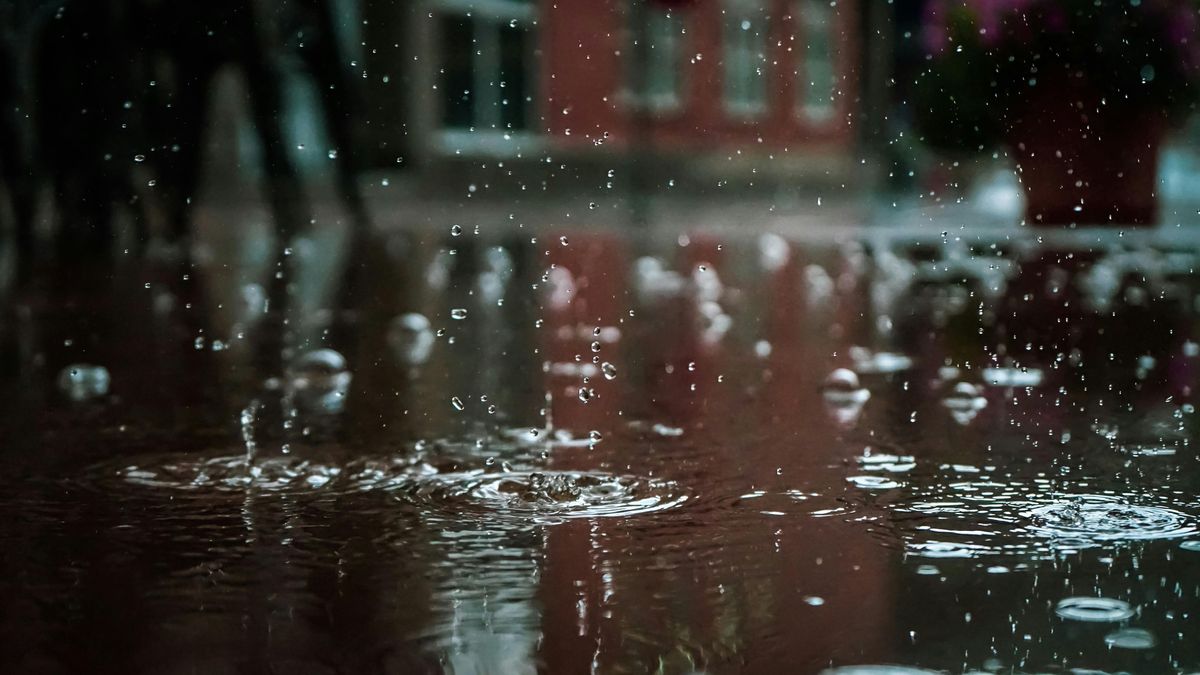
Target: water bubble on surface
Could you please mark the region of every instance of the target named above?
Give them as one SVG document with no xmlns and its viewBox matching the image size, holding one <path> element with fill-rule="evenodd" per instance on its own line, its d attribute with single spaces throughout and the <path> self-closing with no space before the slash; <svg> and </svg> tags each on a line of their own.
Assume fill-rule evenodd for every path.
<svg viewBox="0 0 1200 675">
<path fill-rule="evenodd" d="M 60 371 L 57 380 L 58 389 L 70 400 L 80 402 L 108 395 L 111 379 L 109 371 L 103 366 L 79 363 L 67 366 Z"/>
<path fill-rule="evenodd" d="M 831 372 L 822 383 L 821 390 L 826 400 L 835 403 L 850 403 L 863 402 L 870 398 L 870 392 L 861 385 L 858 375 L 852 370 L 844 368 L 838 368 Z"/>
<path fill-rule="evenodd" d="M 861 386 L 858 376 L 854 371 L 840 367 L 826 377 L 821 387 L 821 391 L 826 411 L 838 427 L 845 429 L 853 426 L 861 415 L 864 407 L 871 395 L 869 390 Z"/>
<path fill-rule="evenodd" d="M 1135 650 L 1152 649 L 1157 643 L 1156 639 L 1150 631 L 1139 628 L 1122 628 L 1105 636 L 1104 641 L 1108 647 Z"/>
<path fill-rule="evenodd" d="M 328 348 L 322 348 L 305 353 L 291 362 L 285 372 L 289 392 L 293 394 L 294 403 L 299 408 L 312 411 L 337 412 L 341 410 L 353 376 L 347 369 L 347 362 L 339 352 Z"/>
<path fill-rule="evenodd" d="M 846 477 L 847 482 L 848 482 L 862 489 L 874 490 L 893 489 L 902 487 L 903 483 L 887 477 L 868 475 Z"/>
<path fill-rule="evenodd" d="M 614 380 L 617 375 L 617 368 L 611 363 L 606 361 L 601 364 L 601 371 L 606 380 Z"/>
<path fill-rule="evenodd" d="M 1068 597 L 1059 601 L 1055 608 L 1055 613 L 1062 618 L 1075 621 L 1090 622 L 1117 622 L 1126 620 L 1134 616 L 1134 611 L 1127 602 L 1119 600 L 1101 597 Z"/>
<path fill-rule="evenodd" d="M 974 419 L 987 405 L 987 399 L 982 395 L 981 386 L 968 382 L 956 382 L 942 398 L 942 404 L 950 413 L 957 423 L 965 425 Z"/>
<path fill-rule="evenodd" d="M 908 472 L 916 466 L 915 457 L 907 455 L 895 455 L 883 453 L 877 454 L 869 452 L 855 459 L 859 465 L 868 470 L 876 470 L 897 473 Z"/>
<path fill-rule="evenodd" d="M 393 352 L 400 361 L 408 365 L 419 365 L 424 363 L 428 360 L 435 342 L 435 338 L 430 322 L 424 315 L 417 313 L 407 313 L 397 317 L 391 321 L 388 329 L 387 340 Z"/>
</svg>

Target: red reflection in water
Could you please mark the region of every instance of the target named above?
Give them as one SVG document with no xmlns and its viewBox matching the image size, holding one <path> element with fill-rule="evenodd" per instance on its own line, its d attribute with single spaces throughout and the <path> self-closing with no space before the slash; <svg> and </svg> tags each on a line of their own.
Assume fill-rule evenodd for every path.
<svg viewBox="0 0 1200 675">
<path fill-rule="evenodd" d="M 746 531 L 730 532 L 728 509 L 758 509 L 752 500 L 687 507 L 687 519 L 602 519 L 572 521 L 549 528 L 538 597 L 543 606 L 541 661 L 546 673 L 602 672 L 633 664 L 677 670 L 733 667 L 744 672 L 776 672 L 781 662 L 809 670 L 831 663 L 871 662 L 887 653 L 891 595 L 886 553 L 858 526 L 835 520 L 738 514 Z M 757 289 L 729 288 L 746 251 L 727 251 L 717 238 L 693 238 L 680 252 L 673 268 L 686 282 L 679 296 L 660 301 L 653 332 L 636 337 L 644 359 L 639 373 L 621 371 L 617 381 L 597 387 L 597 396 L 585 404 L 561 394 L 581 379 L 549 373 L 556 427 L 620 429 L 623 408 L 651 411 L 652 420 L 684 429 L 683 442 L 714 447 L 691 467 L 698 501 L 710 500 L 733 486 L 751 486 L 777 496 L 803 485 L 814 466 L 841 466 L 838 431 L 816 413 L 823 408 L 818 387 L 832 344 L 824 328 L 809 323 L 800 281 L 802 263 L 794 256 L 766 274 L 751 274 Z M 542 344 L 548 360 L 567 363 L 590 348 L 584 327 L 619 322 L 626 310 L 625 242 L 611 237 L 574 233 L 568 247 L 551 248 L 551 262 L 570 273 L 577 289 L 569 304 L 547 309 Z M 556 449 L 551 466 L 639 474 L 638 458 L 609 450 L 603 441 L 596 449 Z M 744 336 L 732 327 L 718 337 L 713 334 L 714 309 L 703 304 L 714 303 L 726 318 L 735 314 L 750 325 Z M 744 445 L 745 428 L 775 428 L 771 443 Z M 775 347 L 766 360 L 752 355 L 755 339 L 764 339 Z M 627 566 L 620 551 L 650 548 L 652 553 Z M 761 306 L 739 307 L 738 292 L 765 298 Z M 603 359 L 611 359 L 611 345 L 602 345 Z M 621 386 L 625 379 L 638 383 L 636 390 Z M 675 554 L 695 550 L 686 560 Z"/>
</svg>

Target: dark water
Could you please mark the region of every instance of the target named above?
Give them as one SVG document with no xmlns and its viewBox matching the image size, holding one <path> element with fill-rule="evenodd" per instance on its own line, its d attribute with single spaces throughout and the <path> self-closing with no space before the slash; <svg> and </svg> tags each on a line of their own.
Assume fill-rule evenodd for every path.
<svg viewBox="0 0 1200 675">
<path fill-rule="evenodd" d="M 286 369 L 270 327 L 280 309 L 263 306 L 267 256 L 246 241 L 223 242 L 207 262 L 186 271 L 129 259 L 65 268 L 9 295 L 4 307 L 0 498 L 0 671 L 24 673 L 634 673 L 1185 672 L 1200 668 L 1200 491 L 1193 406 L 1200 366 L 1196 245 L 1107 233 L 1038 244 L 1035 235 L 919 236 L 876 230 L 825 242 L 764 235 L 633 236 L 579 231 L 492 235 L 437 233 L 386 235 L 352 258 L 354 289 L 339 293 L 337 247 L 318 240 L 296 248 L 300 266 L 284 342 Z"/>
</svg>

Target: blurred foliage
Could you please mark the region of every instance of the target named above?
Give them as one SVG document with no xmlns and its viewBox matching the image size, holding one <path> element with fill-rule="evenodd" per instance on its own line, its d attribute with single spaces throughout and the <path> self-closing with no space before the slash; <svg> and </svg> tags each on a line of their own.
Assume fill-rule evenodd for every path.
<svg viewBox="0 0 1200 675">
<path fill-rule="evenodd" d="M 1177 122 L 1195 110 L 1200 83 L 1200 0 L 935 0 L 929 7 L 922 28 L 928 66 L 918 74 L 914 89 L 917 128 L 926 143 L 941 150 L 968 152 L 984 151 L 1002 142 L 1010 121 L 1024 112 L 1037 87 L 1064 88 L 1064 96 L 1088 91 L 1097 104 L 1119 111 L 1159 112 Z"/>
</svg>

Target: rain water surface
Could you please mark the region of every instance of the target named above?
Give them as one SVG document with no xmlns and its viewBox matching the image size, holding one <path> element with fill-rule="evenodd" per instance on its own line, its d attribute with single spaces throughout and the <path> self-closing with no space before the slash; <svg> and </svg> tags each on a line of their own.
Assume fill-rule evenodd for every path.
<svg viewBox="0 0 1200 675">
<path fill-rule="evenodd" d="M 1038 245 L 1033 238 L 929 236 L 869 231 L 837 241 L 698 234 L 656 237 L 577 231 L 536 236 L 507 226 L 505 236 L 487 237 L 487 227 L 384 236 L 351 264 L 352 292 L 339 292 L 337 266 L 321 246 L 302 246 L 287 321 L 264 300 L 265 275 L 247 242 L 226 242 L 214 261 L 169 273 L 135 261 L 73 270 L 9 296 L 4 307 L 0 480 L 0 671 L 39 673 L 668 673 L 1185 672 L 1200 668 L 1200 486 L 1194 402 L 1200 371 L 1196 243 L 1103 234 Z"/>
</svg>

